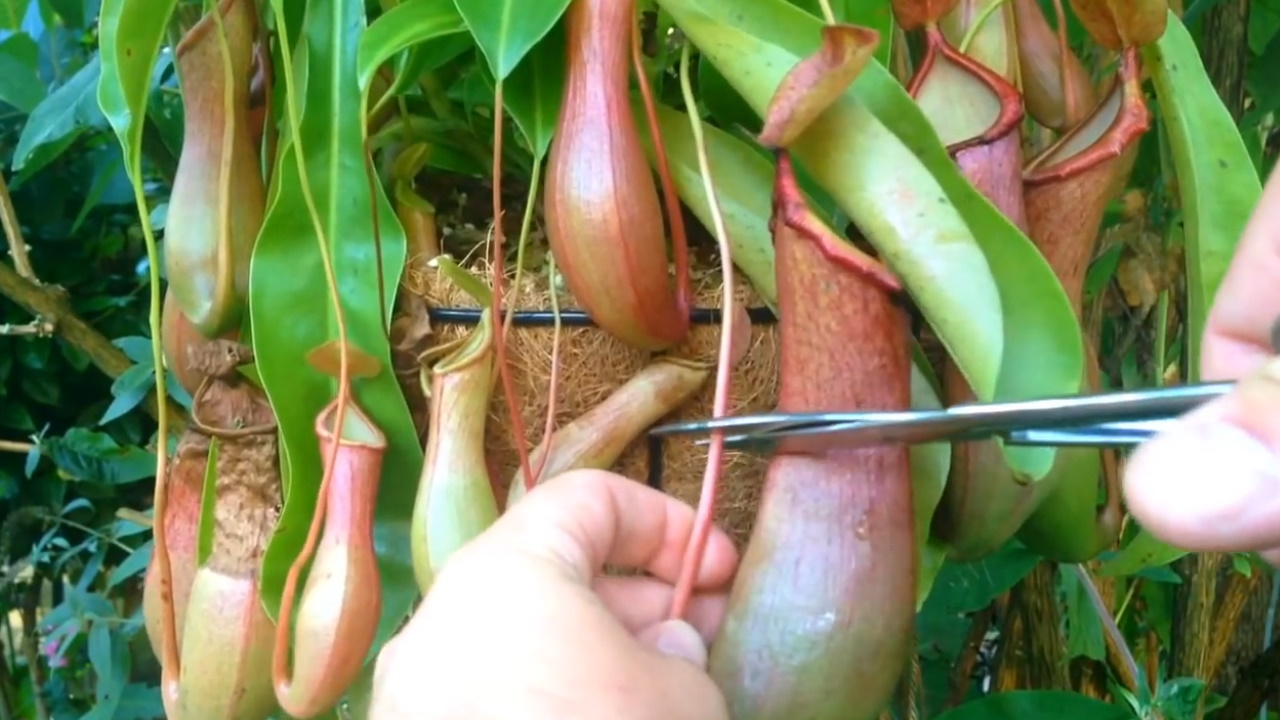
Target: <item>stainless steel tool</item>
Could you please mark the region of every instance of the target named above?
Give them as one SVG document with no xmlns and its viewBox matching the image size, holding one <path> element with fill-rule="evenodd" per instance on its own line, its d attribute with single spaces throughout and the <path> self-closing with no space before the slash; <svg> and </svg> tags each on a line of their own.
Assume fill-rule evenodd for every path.
<svg viewBox="0 0 1280 720">
<path fill-rule="evenodd" d="M 765 413 L 662 425 L 649 430 L 653 436 L 706 435 L 722 430 L 727 447 L 763 452 L 819 452 L 832 449 L 887 444 L 916 444 L 934 442 L 958 442 L 1000 437 L 1007 445 L 1125 447 L 1143 442 L 1192 409 L 1231 390 L 1235 382 L 1218 382 L 1094 394 L 1065 396 L 1013 402 L 970 403 L 934 410 L 797 413 Z M 705 436 L 697 444 L 710 442 Z"/>
</svg>

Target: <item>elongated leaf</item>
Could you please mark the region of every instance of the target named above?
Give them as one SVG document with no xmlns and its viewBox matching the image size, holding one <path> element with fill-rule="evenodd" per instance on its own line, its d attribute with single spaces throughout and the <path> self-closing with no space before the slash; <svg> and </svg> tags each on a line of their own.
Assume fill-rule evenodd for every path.
<svg viewBox="0 0 1280 720">
<path fill-rule="evenodd" d="M 1155 88 L 1175 166 L 1183 214 L 1188 303 L 1187 334 L 1190 357 L 1189 381 L 1199 379 L 1199 346 L 1209 309 L 1247 222 L 1261 195 L 1261 184 L 1246 147 L 1234 121 L 1208 78 L 1194 41 L 1177 16 L 1170 12 L 1166 31 L 1160 39 L 1142 50 Z"/>
<path fill-rule="evenodd" d="M 99 24 L 101 75 L 98 85 L 98 100 L 101 110 L 116 133 L 124 153 L 127 171 L 136 182 L 140 182 L 141 142 L 147 103 L 152 80 L 152 74 L 167 25 L 176 5 L 176 0 L 103 0 Z"/>
<path fill-rule="evenodd" d="M 486 59 L 490 70 L 496 80 L 505 80 L 531 49 L 553 26 L 568 6 L 570 0 L 453 0 Z"/>
<path fill-rule="evenodd" d="M 564 23 L 556 23 L 553 27 L 518 64 L 510 75 L 510 82 L 504 86 L 504 104 L 529 144 L 535 158 L 540 158 L 547 152 L 557 123 L 564 90 L 565 68 L 565 44 L 567 40 Z"/>
<path fill-rule="evenodd" d="M 409 522 L 423 454 L 405 401 L 392 372 L 387 322 L 407 251 L 404 233 L 380 185 L 370 186 L 364 148 L 364 110 L 357 72 L 357 48 L 364 25 L 364 4 L 359 0 L 317 0 L 308 4 L 298 52 L 306 52 L 305 96 L 290 98 L 301 115 L 299 135 L 283 145 L 270 206 L 252 258 L 250 303 L 257 368 L 280 424 L 287 495 L 279 525 L 265 556 L 262 579 L 264 605 L 273 616 L 277 613 L 285 575 L 304 542 L 316 499 L 323 466 L 313 425 L 318 412 L 337 393 L 334 380 L 310 367 L 304 358 L 315 348 L 338 337 L 314 226 L 306 204 L 295 152 L 303 153 L 309 183 L 332 259 L 351 343 L 381 361 L 384 370 L 377 377 L 353 380 L 353 390 L 362 407 L 386 435 L 389 443 L 375 513 L 375 541 L 383 589 L 382 615 L 374 651 L 391 635 L 416 596 L 409 555 Z M 272 0 L 279 19 L 284 0 Z"/>
<path fill-rule="evenodd" d="M 871 62 L 850 89 L 814 123 L 793 149 L 795 155 L 855 222 L 905 284 L 980 400 L 1029 398 L 1076 392 L 1083 367 L 1083 349 L 1076 320 L 1060 284 L 1036 247 L 961 175 L 927 120 L 899 83 L 878 63 Z M 739 13 L 733 0 L 658 0 L 758 115 L 764 112 L 784 73 L 819 46 L 821 21 L 782 0 L 758 0 L 750 13 Z M 1043 478 L 1053 465 L 1054 448 L 1005 448 L 1011 466 L 1031 480 Z"/>
<path fill-rule="evenodd" d="M 406 0 L 381 16 L 363 32 L 359 41 L 357 59 L 359 86 L 362 92 L 367 92 L 372 78 L 382 64 L 402 51 L 427 41 L 466 31 L 466 27 L 452 0 Z"/>
</svg>

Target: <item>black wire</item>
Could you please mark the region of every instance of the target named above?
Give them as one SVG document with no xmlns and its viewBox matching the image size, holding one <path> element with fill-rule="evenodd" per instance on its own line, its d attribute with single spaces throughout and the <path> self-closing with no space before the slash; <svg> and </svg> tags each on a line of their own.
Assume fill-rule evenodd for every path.
<svg viewBox="0 0 1280 720">
<path fill-rule="evenodd" d="M 444 324 L 474 325 L 479 321 L 482 310 L 474 308 L 449 308 L 433 307 L 428 309 L 428 316 L 433 322 Z M 548 310 L 526 311 L 517 310 L 513 314 L 513 325 L 524 327 L 552 327 L 555 323 L 555 312 Z M 696 325 L 712 325 L 721 323 L 722 314 L 719 308 L 694 308 L 690 315 L 691 322 Z M 560 311 L 559 316 L 563 325 L 571 327 L 594 327 L 595 323 L 585 311 Z M 753 324 L 776 324 L 776 317 L 768 307 L 747 308 L 747 315 Z"/>
</svg>

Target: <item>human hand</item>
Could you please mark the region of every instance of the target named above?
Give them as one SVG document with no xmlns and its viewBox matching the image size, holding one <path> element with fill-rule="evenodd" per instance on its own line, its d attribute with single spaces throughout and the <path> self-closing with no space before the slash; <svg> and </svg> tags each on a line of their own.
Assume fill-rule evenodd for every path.
<svg viewBox="0 0 1280 720">
<path fill-rule="evenodd" d="M 687 620 L 664 622 L 695 514 L 691 507 L 642 484 L 603 471 L 574 471 L 555 477 L 528 494 L 486 532 L 454 554 L 405 628 L 385 646 L 377 660 L 369 716 L 374 720 L 519 718 L 523 720 L 597 718 L 613 720 L 728 720 L 723 696 L 705 671 L 707 646 L 720 624 L 738 557 L 730 538 L 717 528 L 709 539 Z M 602 577 L 603 564 L 647 569 L 654 577 Z"/>
<path fill-rule="evenodd" d="M 1231 393 L 1187 414 L 1178 426 L 1141 446 L 1128 461 L 1124 480 L 1127 506 L 1136 518 L 1153 534 L 1180 548 L 1197 551 L 1258 551 L 1273 564 L 1280 564 L 1280 365 L 1271 346 L 1272 327 L 1280 313 L 1280 173 L 1273 173 L 1250 220 L 1208 317 L 1201 353 L 1201 367 L 1204 380 L 1242 380 Z"/>
</svg>

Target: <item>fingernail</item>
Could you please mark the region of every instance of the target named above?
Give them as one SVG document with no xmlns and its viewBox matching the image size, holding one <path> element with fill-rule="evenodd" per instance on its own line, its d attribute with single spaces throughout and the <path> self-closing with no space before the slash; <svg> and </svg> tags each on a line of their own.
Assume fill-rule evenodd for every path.
<svg viewBox="0 0 1280 720">
<path fill-rule="evenodd" d="M 708 656 L 707 648 L 700 635 L 690 624 L 682 620 L 667 620 L 652 626 L 642 633 L 641 639 L 647 645 L 662 654 L 686 660 L 701 668 L 706 668 Z"/>
</svg>

